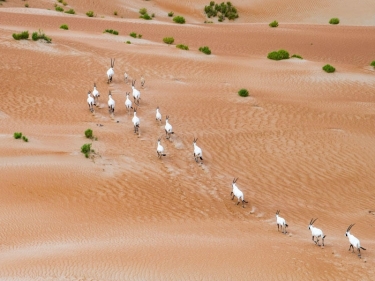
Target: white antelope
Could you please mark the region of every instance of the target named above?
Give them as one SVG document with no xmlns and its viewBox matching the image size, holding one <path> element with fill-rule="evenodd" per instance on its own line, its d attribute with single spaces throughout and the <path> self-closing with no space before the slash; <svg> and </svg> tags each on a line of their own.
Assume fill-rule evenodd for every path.
<svg viewBox="0 0 375 281">
<path fill-rule="evenodd" d="M 108 99 L 109 97 L 108 104 L 108 110 L 110 114 L 113 113 L 114 113 L 115 107 L 115 102 L 112 97 L 111 91 L 109 91 Z"/>
<path fill-rule="evenodd" d="M 129 115 L 131 109 L 133 108 L 132 106 L 132 102 L 129 98 L 130 93 L 128 92 L 127 91 L 126 96 L 125 106 L 128 112 Z"/>
<path fill-rule="evenodd" d="M 96 105 L 95 102 L 94 98 L 91 95 L 91 91 L 89 91 L 88 94 L 87 102 L 89 107 L 90 112 L 92 113 L 94 110 L 93 106 Z"/>
<path fill-rule="evenodd" d="M 158 158 L 161 158 L 162 156 L 166 156 L 165 152 L 164 154 L 164 149 L 162 145 L 161 144 L 161 138 L 158 139 L 157 148 L 157 152 Z"/>
<path fill-rule="evenodd" d="M 139 105 L 139 104 L 141 97 L 140 98 L 141 94 L 140 91 L 135 88 L 135 84 L 136 80 L 135 80 L 133 81 L 132 82 L 132 92 L 133 90 L 132 94 L 134 99 L 134 103 L 137 105 Z"/>
<path fill-rule="evenodd" d="M 170 125 L 169 122 L 169 116 L 166 116 L 166 122 L 165 126 L 166 138 L 169 139 L 170 139 L 170 135 L 173 134 L 174 134 L 172 127 L 171 123 Z"/>
<path fill-rule="evenodd" d="M 196 162 L 198 163 L 199 159 L 202 161 L 203 161 L 202 149 L 196 145 L 196 143 L 198 139 L 199 138 L 195 139 L 195 137 L 193 141 L 194 151 L 194 157 Z"/>
<path fill-rule="evenodd" d="M 126 71 L 124 74 L 124 79 L 126 83 L 127 85 L 128 83 L 128 75 Z"/>
<path fill-rule="evenodd" d="M 322 246 L 324 246 L 324 238 L 327 236 L 323 234 L 322 230 L 317 228 L 313 226 L 314 222 L 318 219 L 311 219 L 310 223 L 309 224 L 309 230 L 311 230 L 312 235 L 312 239 L 315 244 L 319 246 L 319 237 L 323 238 L 322 239 Z M 314 237 L 316 237 L 316 241 L 315 242 Z"/>
<path fill-rule="evenodd" d="M 280 227 L 282 232 L 285 234 L 287 233 L 286 228 L 287 226 L 288 228 L 288 225 L 285 220 L 284 218 L 280 217 L 279 216 L 280 210 L 277 210 L 276 215 L 276 219 L 278 230 L 279 232 L 279 225 Z M 284 227 L 284 232 L 283 230 Z"/>
<path fill-rule="evenodd" d="M 238 200 L 237 205 L 242 201 L 243 208 L 245 207 L 244 204 L 249 202 L 247 201 L 245 201 L 244 198 L 243 192 L 237 187 L 236 183 L 238 179 L 234 178 L 232 184 L 232 193 L 231 191 L 232 201 L 234 198 L 234 196 L 236 196 Z"/>
<path fill-rule="evenodd" d="M 143 76 L 141 76 L 141 87 L 144 88 L 145 82 L 145 80 Z"/>
<path fill-rule="evenodd" d="M 352 252 L 354 252 L 354 247 L 356 247 L 358 251 L 358 257 L 361 258 L 360 248 L 361 249 L 366 250 L 366 249 L 360 246 L 360 241 L 354 235 L 350 234 L 350 232 L 351 228 L 356 224 L 351 224 L 348 228 L 345 235 L 348 237 L 350 243 L 349 252 L 352 247 Z"/>
<path fill-rule="evenodd" d="M 138 116 L 137 118 L 136 111 L 137 110 L 134 106 L 133 111 L 134 109 L 134 117 L 133 115 L 132 121 L 134 128 L 134 133 L 139 133 L 139 128 L 140 120 Z"/>
<path fill-rule="evenodd" d="M 160 122 L 162 121 L 162 117 L 160 111 L 159 112 L 159 107 L 157 107 L 156 110 L 156 120 Z"/>
<path fill-rule="evenodd" d="M 98 98 L 100 97 L 100 94 L 96 87 L 96 83 L 94 83 L 94 88 L 92 94 L 94 98 L 95 102 L 98 102 Z"/>
<path fill-rule="evenodd" d="M 115 60 L 114 58 L 112 62 L 112 57 L 111 59 L 111 66 L 107 71 L 107 75 L 108 79 L 107 83 L 110 84 L 108 83 L 112 82 L 112 79 L 114 75 L 114 68 L 113 70 L 114 66 Z"/>
</svg>

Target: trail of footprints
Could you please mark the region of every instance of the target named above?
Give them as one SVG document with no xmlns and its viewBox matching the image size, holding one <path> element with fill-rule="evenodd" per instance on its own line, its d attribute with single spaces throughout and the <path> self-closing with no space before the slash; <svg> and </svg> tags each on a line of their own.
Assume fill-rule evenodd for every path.
<svg viewBox="0 0 375 281">
<path fill-rule="evenodd" d="M 135 86 L 136 80 L 131 80 L 133 101 L 131 102 L 130 93 L 126 93 L 126 98 L 125 105 L 128 115 L 133 108 L 133 116 L 132 120 L 134 132 L 139 138 L 141 133 L 140 128 L 140 120 L 137 114 L 137 107 L 140 107 L 141 93 Z M 169 140 L 177 150 L 183 150 L 185 147 L 181 139 L 177 136 L 171 136 L 174 135 L 173 126 L 169 122 L 169 116 L 166 114 L 164 129 L 165 133 L 164 145 L 168 145 L 165 140 Z M 111 87 L 108 96 L 108 112 L 113 121 L 115 118 L 115 109 L 116 103 L 112 96 L 112 91 L 116 90 L 111 83 L 114 75 L 114 69 L 115 59 L 111 60 L 111 65 L 107 72 L 107 82 Z M 317 219 L 310 219 L 309 228 L 311 232 L 313 241 L 316 245 L 324 247 L 324 239 L 326 236 L 321 229 L 314 227 L 314 223 Z M 87 101 L 90 112 L 97 117 L 93 106 L 99 106 L 100 109 L 106 107 L 98 102 L 100 95 L 94 82 L 94 87 L 93 92 L 89 91 Z M 208 168 L 203 164 L 203 155 L 202 150 L 197 144 L 198 139 L 194 138 L 193 143 L 194 148 L 193 155 L 198 167 L 209 174 Z M 243 192 L 236 185 L 238 178 L 232 180 L 232 193 L 231 191 L 232 200 L 237 197 L 237 205 L 242 204 L 243 209 L 248 202 L 244 198 Z M 353 223 L 347 228 L 346 235 L 349 240 L 350 245 L 349 250 L 357 249 L 359 258 L 361 258 L 361 254 L 360 250 L 367 250 L 360 245 L 360 241 L 349 232 L 354 225 Z M 172 178 L 177 178 L 180 174 L 178 166 L 172 166 L 161 160 L 164 171 Z M 280 210 L 276 211 L 276 221 L 278 228 L 284 234 L 288 234 L 287 229 L 288 225 L 285 219 L 279 216 Z M 164 150 L 161 137 L 158 137 L 157 148 L 156 146 L 157 157 L 161 159 L 167 155 Z M 155 119 L 158 124 L 158 127 L 162 127 L 162 116 L 159 106 L 156 109 Z M 195 172 L 196 165 L 189 165 L 193 175 L 192 180 L 196 181 L 198 178 Z M 125 83 L 129 84 L 129 74 L 125 72 L 124 77 Z M 142 75 L 141 80 L 141 87 L 143 90 L 146 82 Z M 250 214 L 254 213 L 256 207 L 252 206 Z M 211 191 L 211 196 L 217 193 L 217 190 Z M 186 193 L 179 189 L 185 197 Z M 227 205 L 226 210 L 231 211 Z"/>
</svg>

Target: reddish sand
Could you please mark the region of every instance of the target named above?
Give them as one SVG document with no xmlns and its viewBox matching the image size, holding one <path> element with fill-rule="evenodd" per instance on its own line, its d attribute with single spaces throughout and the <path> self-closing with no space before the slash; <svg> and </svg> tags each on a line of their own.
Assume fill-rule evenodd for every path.
<svg viewBox="0 0 375 281">
<path fill-rule="evenodd" d="M 76 0 L 64 9 L 75 8 L 76 15 L 54 12 L 54 1 L 41 0 L 29 1 L 30 8 L 24 8 L 25 1 L 8 0 L 0 5 L 0 52 L 1 56 L 0 151 L 0 280 L 365 280 L 375 279 L 375 231 L 375 73 L 369 62 L 374 61 L 375 31 L 375 1 L 303 1 L 233 1 L 241 17 L 234 22 L 203 24 L 205 17 L 201 8 L 210 1 L 135 1 Z M 139 137 L 133 133 L 133 125 L 124 105 L 125 93 L 131 91 L 131 84 L 125 84 L 123 76 L 126 71 L 141 91 L 141 102 L 137 112 L 141 121 Z M 15 41 L 11 33 L 29 30 L 30 34 L 40 28 L 53 39 L 51 44 L 29 40 Z M 356 224 L 351 231 L 367 250 L 362 252 L 362 259 L 348 251 L 349 242 L 344 232 L 351 223 Z M 312 217 L 319 218 L 314 225 L 326 233 L 325 247 L 321 248 L 312 243 L 308 223 Z M 99 107 L 91 114 L 86 103 L 87 93 L 95 81 L 101 94 Z M 249 203 L 243 208 L 230 198 L 231 183 L 234 176 Z M 267 60 L 267 53 L 283 48 L 304 58 L 281 61 Z M 287 236 L 277 232 L 275 212 L 279 209 L 289 225 Z M 194 163 L 192 143 L 195 136 L 203 152 L 203 164 Z M 173 36 L 176 44 L 187 44 L 191 50 L 184 51 L 162 43 L 162 37 Z M 165 115 L 169 115 L 175 133 L 169 141 L 164 138 Z M 79 147 L 91 141 L 96 155 L 86 160 Z M 110 117 L 107 108 L 107 94 L 110 89 L 116 102 L 115 115 Z M 116 58 L 114 81 L 109 86 L 105 78 L 112 58 Z M 144 6 L 156 17 L 149 22 L 138 18 L 138 10 Z M 186 25 L 174 24 L 167 14 L 171 10 L 187 19 Z M 156 144 L 160 136 L 167 156 L 157 159 Z M 98 141 L 87 140 L 83 132 L 91 127 Z M 13 132 L 21 132 L 30 139 L 28 143 L 13 138 Z M 336 73 L 326 74 L 321 67 L 328 63 L 336 67 Z M 155 120 L 155 110 L 159 105 L 164 121 L 159 125 Z M 242 98 L 236 94 L 241 87 L 249 89 L 250 97 Z M 197 50 L 204 45 L 210 46 L 213 55 L 207 56 Z M 328 25 L 328 19 L 339 16 L 341 23 L 336 26 Z M 267 24 L 274 19 L 279 20 L 279 27 L 272 29 Z M 119 30 L 118 36 L 102 33 L 106 29 Z M 142 34 L 142 40 L 129 37 L 130 31 Z M 89 10 L 95 11 L 96 17 L 90 19 L 84 14 Z M 146 81 L 145 88 L 139 88 L 142 74 Z M 62 23 L 70 26 L 68 31 L 59 28 Z"/>
</svg>

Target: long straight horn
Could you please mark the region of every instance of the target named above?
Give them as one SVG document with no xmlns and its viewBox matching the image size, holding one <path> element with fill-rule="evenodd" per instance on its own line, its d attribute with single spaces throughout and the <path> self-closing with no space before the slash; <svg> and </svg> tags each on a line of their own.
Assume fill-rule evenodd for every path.
<svg viewBox="0 0 375 281">
<path fill-rule="evenodd" d="M 94 87 L 96 87 L 96 83 L 94 83 Z"/>
<path fill-rule="evenodd" d="M 312 221 L 315 220 L 313 218 L 311 219 L 309 224 L 312 225 Z"/>
<path fill-rule="evenodd" d="M 319 218 L 315 218 L 317 219 L 313 220 L 312 224 L 316 223 L 314 222 Z"/>
<path fill-rule="evenodd" d="M 115 59 L 114 57 L 113 62 L 112 68 L 113 68 L 115 63 Z"/>
<path fill-rule="evenodd" d="M 347 232 L 349 232 L 354 225 L 355 224 L 352 224 L 348 227 Z"/>
<path fill-rule="evenodd" d="M 235 184 L 237 182 L 238 178 L 236 178 L 234 182 Z"/>
</svg>

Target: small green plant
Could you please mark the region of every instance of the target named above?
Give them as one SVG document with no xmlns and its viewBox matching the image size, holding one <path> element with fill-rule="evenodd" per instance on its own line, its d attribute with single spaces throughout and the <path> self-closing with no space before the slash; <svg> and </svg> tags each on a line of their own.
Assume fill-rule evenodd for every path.
<svg viewBox="0 0 375 281">
<path fill-rule="evenodd" d="M 104 32 L 104 33 L 108 33 L 116 35 L 120 34 L 118 32 L 118 31 L 110 29 L 106 29 Z"/>
<path fill-rule="evenodd" d="M 65 6 L 69 5 L 68 4 L 67 2 L 63 1 L 62 0 L 62 4 Z"/>
<path fill-rule="evenodd" d="M 75 10 L 74 9 L 70 9 L 64 12 L 70 14 L 75 14 Z"/>
<path fill-rule="evenodd" d="M 164 39 L 163 37 L 163 42 L 170 45 L 171 44 L 173 44 L 174 40 L 174 38 L 172 37 L 165 37 Z"/>
<path fill-rule="evenodd" d="M 85 134 L 86 138 L 93 139 L 93 133 L 92 129 L 87 129 L 85 132 Z"/>
<path fill-rule="evenodd" d="M 271 27 L 278 27 L 278 21 L 275 20 L 268 25 Z"/>
<path fill-rule="evenodd" d="M 339 24 L 340 20 L 337 18 L 331 18 L 329 22 L 331 24 L 335 24 L 333 25 Z"/>
<path fill-rule="evenodd" d="M 278 60 L 289 59 L 289 53 L 287 51 L 280 49 L 282 50 L 270 52 L 267 57 L 268 58 L 274 60 Z"/>
<path fill-rule="evenodd" d="M 90 153 L 94 151 L 91 150 L 91 145 L 93 144 L 89 143 L 86 143 L 88 144 L 84 144 L 81 148 L 81 152 L 86 156 L 84 157 L 89 158 Z"/>
<path fill-rule="evenodd" d="M 155 17 L 155 13 L 152 13 L 151 16 L 153 19 Z"/>
<path fill-rule="evenodd" d="M 27 9 L 29 6 L 29 4 L 27 3 L 24 5 Z"/>
<path fill-rule="evenodd" d="M 139 11 L 140 14 L 140 18 L 142 18 L 146 20 L 150 20 L 153 18 L 147 13 L 147 9 L 145 8 L 141 8 Z"/>
<path fill-rule="evenodd" d="M 300 55 L 294 54 L 290 57 L 293 58 L 303 59 Z"/>
<path fill-rule="evenodd" d="M 29 38 L 29 33 L 28 31 L 24 31 L 22 32 L 17 34 L 17 33 L 12 34 L 13 38 L 16 40 L 25 40 Z"/>
<path fill-rule="evenodd" d="M 371 67 L 372 65 L 375 69 L 375 61 L 372 61 L 370 64 Z"/>
<path fill-rule="evenodd" d="M 22 136 L 22 132 L 15 132 L 14 135 L 15 140 L 16 139 L 20 139 Z"/>
<path fill-rule="evenodd" d="M 172 11 L 168 13 L 168 17 L 173 17 L 174 13 L 174 11 L 173 13 Z"/>
<path fill-rule="evenodd" d="M 142 34 L 138 34 L 138 38 L 141 39 L 142 38 Z"/>
<path fill-rule="evenodd" d="M 126 44 L 131 44 L 131 41 L 126 41 Z"/>
<path fill-rule="evenodd" d="M 185 18 L 181 16 L 177 16 L 173 18 L 173 21 L 180 24 L 184 24 L 185 22 Z"/>
<path fill-rule="evenodd" d="M 238 92 L 238 95 L 242 97 L 247 97 L 249 94 L 248 90 L 243 88 L 244 89 L 240 89 Z"/>
<path fill-rule="evenodd" d="M 204 23 L 210 24 L 214 23 L 211 21 L 204 21 Z"/>
<path fill-rule="evenodd" d="M 117 11 L 114 11 L 114 15 L 117 16 L 118 15 Z"/>
<path fill-rule="evenodd" d="M 87 13 L 86 11 L 86 15 L 89 17 L 93 17 L 94 16 L 94 12 L 92 11 L 88 11 Z"/>
<path fill-rule="evenodd" d="M 322 69 L 326 72 L 329 73 L 331 73 L 335 72 L 335 68 L 332 66 L 328 64 L 324 66 L 323 67 Z"/>
<path fill-rule="evenodd" d="M 175 46 L 178 48 L 184 50 L 189 50 L 189 49 L 187 45 L 179 44 Z"/>
<path fill-rule="evenodd" d="M 33 32 L 32 35 L 32 40 L 36 41 L 42 39 L 46 41 L 47 43 L 51 43 L 52 39 L 44 34 L 43 31 L 39 29 L 39 32 Z"/>
<path fill-rule="evenodd" d="M 23 142 L 28 142 L 28 138 L 26 136 L 22 136 L 22 139 L 25 141 Z"/>
<path fill-rule="evenodd" d="M 68 30 L 68 28 L 69 30 L 68 25 L 64 24 L 60 26 L 60 29 Z"/>
<path fill-rule="evenodd" d="M 62 3 L 64 1 L 62 0 L 56 0 L 60 3 Z"/>
<path fill-rule="evenodd" d="M 140 14 L 143 15 L 147 14 L 147 9 L 145 8 L 141 8 L 139 11 Z"/>
<path fill-rule="evenodd" d="M 204 47 L 200 47 L 199 50 L 200 51 L 206 54 L 206 55 L 210 55 L 211 53 L 211 51 L 208 46 L 202 46 Z"/>
<path fill-rule="evenodd" d="M 138 37 L 137 36 L 137 33 L 133 32 L 132 31 L 129 35 L 134 38 Z"/>
<path fill-rule="evenodd" d="M 233 6 L 231 2 L 223 2 L 220 4 L 216 4 L 215 1 L 210 1 L 209 5 L 204 7 L 204 11 L 208 18 L 214 17 L 218 16 L 218 21 L 221 22 L 225 20 L 225 18 L 228 18 L 229 20 L 233 20 L 239 17 L 238 14 L 237 9 Z"/>
<path fill-rule="evenodd" d="M 54 9 L 59 12 L 63 12 L 64 10 L 62 7 L 58 6 Z"/>
</svg>

